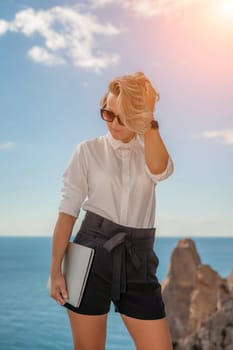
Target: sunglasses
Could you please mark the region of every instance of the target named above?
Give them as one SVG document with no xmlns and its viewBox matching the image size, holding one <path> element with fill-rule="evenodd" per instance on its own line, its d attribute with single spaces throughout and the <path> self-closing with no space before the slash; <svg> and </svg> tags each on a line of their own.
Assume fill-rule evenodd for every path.
<svg viewBox="0 0 233 350">
<path fill-rule="evenodd" d="M 111 111 L 108 110 L 104 108 L 100 109 L 100 114 L 103 120 L 109 122 L 113 122 L 114 119 L 117 118 L 119 124 L 123 126 L 124 126 L 124 124 L 120 119 L 119 115 L 117 115 Z"/>
</svg>

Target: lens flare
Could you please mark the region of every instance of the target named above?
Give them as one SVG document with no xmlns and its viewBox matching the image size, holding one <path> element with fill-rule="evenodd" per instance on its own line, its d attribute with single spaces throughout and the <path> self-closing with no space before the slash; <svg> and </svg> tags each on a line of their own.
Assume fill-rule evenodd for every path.
<svg viewBox="0 0 233 350">
<path fill-rule="evenodd" d="M 227 0 L 223 2 L 222 13 L 227 16 L 233 15 L 233 0 Z"/>
</svg>

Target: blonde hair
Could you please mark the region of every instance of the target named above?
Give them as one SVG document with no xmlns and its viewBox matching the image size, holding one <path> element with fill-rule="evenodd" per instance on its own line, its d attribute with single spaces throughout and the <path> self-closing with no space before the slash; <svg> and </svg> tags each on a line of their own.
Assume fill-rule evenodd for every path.
<svg viewBox="0 0 233 350">
<path fill-rule="evenodd" d="M 141 72 L 136 72 L 136 73 L 115 78 L 109 83 L 108 90 L 101 100 L 101 108 L 105 107 L 107 99 L 109 92 L 116 96 L 116 105 L 118 113 L 122 121 L 125 125 L 129 129 L 137 133 L 142 134 L 150 127 L 150 123 L 153 117 L 153 113 L 155 104 L 160 98 L 159 94 L 152 85 L 149 79 Z"/>
</svg>

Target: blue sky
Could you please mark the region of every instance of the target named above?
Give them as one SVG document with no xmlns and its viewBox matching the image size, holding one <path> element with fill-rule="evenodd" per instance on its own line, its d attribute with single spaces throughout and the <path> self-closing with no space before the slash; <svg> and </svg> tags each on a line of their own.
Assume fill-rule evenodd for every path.
<svg viewBox="0 0 233 350">
<path fill-rule="evenodd" d="M 175 172 L 170 178 L 157 186 L 156 226 L 158 235 L 179 236 L 233 236 L 232 212 L 233 204 L 233 105 L 232 101 L 233 81 L 233 1 L 215 0 L 158 1 L 140 0 L 108 0 L 78 1 L 64 0 L 36 1 L 7 0 L 0 2 L 0 181 L 0 235 L 51 235 L 56 221 L 62 183 L 61 177 L 69 158 L 75 147 L 80 141 L 106 133 L 106 128 L 99 116 L 99 101 L 106 89 L 109 80 L 116 76 L 140 70 L 146 73 L 162 96 L 156 108 L 156 116 L 160 123 L 160 130 L 175 164 Z"/>
</svg>

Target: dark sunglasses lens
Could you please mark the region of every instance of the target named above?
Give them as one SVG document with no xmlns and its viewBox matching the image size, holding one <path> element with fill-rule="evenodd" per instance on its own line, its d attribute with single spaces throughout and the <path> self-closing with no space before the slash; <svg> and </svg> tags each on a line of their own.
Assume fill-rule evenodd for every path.
<svg viewBox="0 0 233 350">
<path fill-rule="evenodd" d="M 109 111 L 102 109 L 101 110 L 101 114 L 102 118 L 106 121 L 112 122 L 114 118 L 113 112 L 112 114 L 110 111 Z"/>
<path fill-rule="evenodd" d="M 119 123 L 119 124 L 124 126 L 124 125 L 120 119 L 118 115 L 117 117 L 113 112 L 103 109 L 100 110 L 100 111 L 102 119 L 108 122 L 113 122 L 114 118 L 116 117 Z"/>
</svg>

